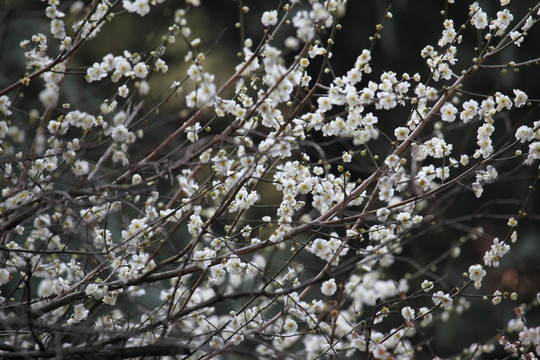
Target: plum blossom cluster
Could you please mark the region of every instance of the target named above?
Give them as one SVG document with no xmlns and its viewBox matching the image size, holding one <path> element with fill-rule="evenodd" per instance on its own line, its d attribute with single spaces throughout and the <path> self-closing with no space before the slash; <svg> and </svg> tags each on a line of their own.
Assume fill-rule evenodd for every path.
<svg viewBox="0 0 540 360">
<path fill-rule="evenodd" d="M 535 58 L 498 65 L 498 58 L 518 57 L 540 18 L 540 3 L 522 12 L 503 0 L 492 15 L 477 3 L 469 5 L 467 21 L 461 25 L 444 10 L 434 45 L 423 43 L 416 57 L 424 69 L 407 72 L 380 68 L 377 58 L 386 23 L 395 19 L 388 11 L 345 69 L 339 67 L 337 46 L 351 5 L 344 0 L 284 1 L 279 8 L 267 8 L 268 4 L 241 5 L 232 27 L 240 29 L 240 48 L 222 50 L 197 27 L 201 1 L 134 0 L 93 2 L 48 0 L 41 8 L 48 30 L 17 41 L 25 52 L 17 71 L 0 90 L 0 315 L 5 332 L 0 339 L 0 357 L 81 356 L 96 348 L 96 356 L 162 356 L 180 359 L 207 359 L 251 352 L 256 358 L 298 358 L 319 359 L 363 356 L 383 360 L 433 356 L 445 351 L 428 345 L 432 326 L 453 317 L 460 322 L 475 300 L 483 298 L 488 307 L 527 296 L 494 284 L 499 271 L 511 267 L 520 252 L 517 231 L 528 223 L 526 205 L 533 193 L 535 176 L 529 174 L 540 158 L 540 126 L 532 90 L 504 87 L 468 86 L 479 72 L 533 65 Z M 525 321 L 525 313 L 536 311 L 537 299 L 526 299 L 504 331 L 517 336 L 476 340 L 461 352 L 474 357 L 500 346 L 512 356 L 533 360 L 540 350 L 540 327 Z M 138 42 L 147 49 L 118 49 L 89 58 L 78 54 L 87 46 L 95 46 L 119 17 L 138 23 L 141 19 L 156 23 L 155 34 Z M 517 172 L 527 179 L 527 196 L 508 194 L 510 201 L 491 201 L 490 192 Z M 488 206 L 498 203 L 522 205 L 499 214 Z M 223 51 L 232 51 L 239 63 L 226 63 Z M 489 231 L 482 230 L 476 222 L 489 222 Z"/>
<path fill-rule="evenodd" d="M 525 304 L 521 304 L 514 309 L 515 317 L 509 320 L 506 327 L 503 332 L 499 333 L 497 337 L 498 342 L 510 356 L 522 359 L 537 359 L 540 352 L 540 327 L 527 326 L 527 313 L 531 309 Z M 517 333 L 516 339 L 512 341 L 512 337 L 511 333 Z M 539 296 L 537 293 L 536 297 L 538 300 Z"/>
</svg>

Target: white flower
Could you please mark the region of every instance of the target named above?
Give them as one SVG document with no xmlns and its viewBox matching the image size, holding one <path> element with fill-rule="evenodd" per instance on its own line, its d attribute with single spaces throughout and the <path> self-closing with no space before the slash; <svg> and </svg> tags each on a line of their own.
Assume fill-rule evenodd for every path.
<svg viewBox="0 0 540 360">
<path fill-rule="evenodd" d="M 428 308 L 426 307 L 421 307 L 418 312 L 418 317 L 422 317 L 422 322 L 423 324 L 427 324 L 431 322 L 433 318 L 433 317 L 432 313 L 430 313 Z"/>
<path fill-rule="evenodd" d="M 488 20 L 487 15 L 484 11 L 478 10 L 474 15 L 471 20 L 471 23 L 478 29 L 484 29 L 488 24 Z"/>
<path fill-rule="evenodd" d="M 216 254 L 216 252 L 207 248 L 203 249 L 205 250 L 199 250 L 194 252 L 193 259 L 195 261 L 194 265 L 202 269 L 206 269 L 211 263 L 210 259 L 215 258 Z"/>
<path fill-rule="evenodd" d="M 332 105 L 331 101 L 329 97 L 319 97 L 317 100 L 319 106 L 319 110 L 322 112 L 324 112 L 328 111 L 332 109 Z"/>
<path fill-rule="evenodd" d="M 493 294 L 493 296 L 492 301 L 493 305 L 498 305 L 502 300 L 502 293 L 498 290 L 496 290 Z"/>
<path fill-rule="evenodd" d="M 126 98 L 128 96 L 129 92 L 129 90 L 127 86 L 126 85 L 122 85 L 122 86 L 118 88 L 118 95 L 123 98 Z"/>
<path fill-rule="evenodd" d="M 389 167 L 393 169 L 397 169 L 400 165 L 400 158 L 394 154 L 390 154 L 385 160 L 385 164 L 389 166 Z"/>
<path fill-rule="evenodd" d="M 5 269 L 0 269 L 0 285 L 6 284 L 9 281 L 11 277 L 9 272 Z"/>
<path fill-rule="evenodd" d="M 536 142 L 534 142 L 529 145 L 529 153 L 528 157 L 527 162 L 532 163 L 533 159 L 534 160 L 540 159 L 540 142 L 538 141 Z"/>
<path fill-rule="evenodd" d="M 486 271 L 483 269 L 481 265 L 477 264 L 475 265 L 471 265 L 468 270 L 469 274 L 469 278 L 473 281 L 474 281 L 475 286 L 477 289 L 480 288 L 482 279 L 486 275 Z"/>
<path fill-rule="evenodd" d="M 104 289 L 99 287 L 99 285 L 94 283 L 91 283 L 86 287 L 85 292 L 86 295 L 93 296 L 96 300 L 100 300 L 103 297 L 104 293 Z"/>
<path fill-rule="evenodd" d="M 335 279 L 332 278 L 322 283 L 321 290 L 322 293 L 327 296 L 331 296 L 335 293 L 337 289 L 337 285 L 336 284 Z"/>
<path fill-rule="evenodd" d="M 515 107 L 519 107 L 518 108 L 524 105 L 527 101 L 528 97 L 526 93 L 518 89 L 514 89 L 513 91 L 515 95 L 514 102 Z"/>
<path fill-rule="evenodd" d="M 283 282 L 292 280 L 296 274 L 296 270 L 294 268 L 290 268 L 289 266 L 288 271 L 283 277 Z"/>
<path fill-rule="evenodd" d="M 283 326 L 284 331 L 288 333 L 294 333 L 297 329 L 298 327 L 296 321 L 294 321 L 294 320 L 290 318 L 286 320 Z"/>
<path fill-rule="evenodd" d="M 399 221 L 404 222 L 408 221 L 411 217 L 411 214 L 407 212 L 401 212 L 397 214 L 396 219 Z"/>
<path fill-rule="evenodd" d="M 377 97 L 379 100 L 376 104 L 376 108 L 379 109 L 383 109 L 388 110 L 393 108 L 397 106 L 396 95 L 392 92 L 388 92 L 382 91 L 377 93 Z"/>
<path fill-rule="evenodd" d="M 112 139 L 116 142 L 123 142 L 127 140 L 129 133 L 129 132 L 126 127 L 122 124 L 116 126 L 111 129 L 111 135 Z"/>
<path fill-rule="evenodd" d="M 523 143 L 530 141 L 534 138 L 534 131 L 532 128 L 525 125 L 521 125 L 516 131 L 515 135 L 516 139 Z"/>
<path fill-rule="evenodd" d="M 481 184 L 477 182 L 475 182 L 472 184 L 472 188 L 474 193 L 477 198 L 480 198 L 483 192 L 483 188 Z"/>
<path fill-rule="evenodd" d="M 75 175 L 78 176 L 87 175 L 89 171 L 89 165 L 87 161 L 81 160 L 76 160 L 72 167 L 72 169 Z"/>
<path fill-rule="evenodd" d="M 457 110 L 451 103 L 447 103 L 442 106 L 441 111 L 441 119 L 444 121 L 448 122 L 452 122 L 454 121 L 456 117 Z"/>
<path fill-rule="evenodd" d="M 233 255 L 227 260 L 226 267 L 227 271 L 232 275 L 236 275 L 238 276 L 242 274 L 243 270 L 246 266 L 246 264 L 242 262 L 241 261 L 237 256 Z"/>
<path fill-rule="evenodd" d="M 137 174 L 134 174 L 132 177 L 132 184 L 139 184 L 142 180 L 142 179 L 141 175 Z"/>
<path fill-rule="evenodd" d="M 123 3 L 124 8 L 129 12 L 134 13 L 136 13 L 141 16 L 144 16 L 150 12 L 150 6 L 148 0 L 136 0 L 132 2 L 128 0 L 124 0 Z"/>
<path fill-rule="evenodd" d="M 146 81 L 141 81 L 138 88 L 140 97 L 141 96 L 145 96 L 149 94 L 150 90 L 150 86 L 148 82 Z"/>
<path fill-rule="evenodd" d="M 402 141 L 406 140 L 410 132 L 409 128 L 405 127 L 397 127 L 394 132 L 395 137 L 396 135 L 397 140 Z"/>
<path fill-rule="evenodd" d="M 193 64 L 188 68 L 187 73 L 187 74 L 191 80 L 196 80 L 201 76 L 201 72 L 199 66 L 195 64 Z"/>
<path fill-rule="evenodd" d="M 414 319 L 415 317 L 415 310 L 408 306 L 402 308 L 401 313 L 403 318 L 406 320 L 410 321 Z"/>
<path fill-rule="evenodd" d="M 55 107 L 58 101 L 58 91 L 56 87 L 57 86 L 49 86 L 39 93 L 39 99 L 42 103 L 45 108 L 50 108 Z"/>
<path fill-rule="evenodd" d="M 119 75 L 123 75 L 131 71 L 132 69 L 131 65 L 128 60 L 127 60 L 123 58 L 116 62 L 115 67 L 115 73 Z"/>
<path fill-rule="evenodd" d="M 87 82 L 98 81 L 107 76 L 107 72 L 103 70 L 100 64 L 96 62 L 91 67 L 87 69 L 87 74 L 85 78 L 86 78 Z"/>
<path fill-rule="evenodd" d="M 74 308 L 74 312 L 70 319 L 67 320 L 67 325 L 72 325 L 80 322 L 85 319 L 88 316 L 89 310 L 85 309 L 84 305 L 80 304 L 76 304 Z"/>
<path fill-rule="evenodd" d="M 240 344 L 244 339 L 244 336 L 242 334 L 238 334 L 238 333 L 234 335 L 231 340 L 232 340 L 232 343 L 236 346 Z"/>
<path fill-rule="evenodd" d="M 451 297 L 447 294 L 445 294 L 441 291 L 437 291 L 437 292 L 433 294 L 432 299 L 435 305 L 438 305 L 442 304 L 445 309 L 447 309 L 452 306 L 453 301 Z"/>
<path fill-rule="evenodd" d="M 504 109 L 510 110 L 511 109 L 513 105 L 512 102 L 508 96 L 500 94 L 497 94 L 496 99 L 497 106 L 496 111 L 500 111 Z"/>
<path fill-rule="evenodd" d="M 388 217 L 391 211 L 386 208 L 380 208 L 379 210 L 378 208 L 376 215 L 377 215 L 377 219 L 381 222 L 385 222 Z"/>
<path fill-rule="evenodd" d="M 168 70 L 168 66 L 165 62 L 165 61 L 161 59 L 157 59 L 155 63 L 154 64 L 157 71 L 161 71 L 162 73 L 166 73 Z"/>
<path fill-rule="evenodd" d="M 225 266 L 222 264 L 217 264 L 210 269 L 211 273 L 211 275 L 209 279 L 209 283 L 213 285 L 218 285 L 222 284 L 225 279 L 226 274 L 225 270 Z"/>
<path fill-rule="evenodd" d="M 273 11 L 267 11 L 263 13 L 261 20 L 262 24 L 265 26 L 275 25 L 277 23 L 278 19 L 277 15 L 278 15 L 277 11 L 275 10 L 271 10 Z"/>
<path fill-rule="evenodd" d="M 0 96 L 0 113 L 5 114 L 3 115 L 8 116 L 12 113 L 10 109 L 9 109 L 11 105 L 11 101 L 8 96 L 4 95 L 2 96 Z"/>
<path fill-rule="evenodd" d="M 422 288 L 425 292 L 429 292 L 432 288 L 433 290 L 434 283 L 428 280 L 424 280 L 421 285 Z"/>
<path fill-rule="evenodd" d="M 473 117 L 477 115 L 478 111 L 478 102 L 474 100 L 470 100 L 463 103 L 462 106 L 464 110 L 460 113 L 460 118 L 462 121 L 466 123 L 470 121 Z"/>
<path fill-rule="evenodd" d="M 314 168 L 313 166 L 313 173 L 318 176 L 322 175 L 323 173 L 324 175 L 324 170 L 323 168 L 319 166 L 315 166 Z"/>
<path fill-rule="evenodd" d="M 519 47 L 523 41 L 525 39 L 519 31 L 513 31 L 509 33 L 510 38 L 512 39 L 515 45 Z"/>
<path fill-rule="evenodd" d="M 146 77 L 148 73 L 148 69 L 147 65 L 141 62 L 137 64 L 133 67 L 134 75 L 138 78 L 144 78 Z"/>
<path fill-rule="evenodd" d="M 217 336 L 213 336 L 209 344 L 210 344 L 211 347 L 217 349 L 221 348 L 223 346 L 224 342 L 221 337 Z"/>
</svg>

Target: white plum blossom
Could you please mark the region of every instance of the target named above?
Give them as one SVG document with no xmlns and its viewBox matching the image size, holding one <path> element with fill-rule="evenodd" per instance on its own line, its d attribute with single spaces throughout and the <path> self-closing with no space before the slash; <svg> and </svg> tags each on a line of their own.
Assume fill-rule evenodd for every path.
<svg viewBox="0 0 540 360">
<path fill-rule="evenodd" d="M 211 263 L 211 259 L 215 257 L 216 256 L 216 252 L 210 249 L 206 248 L 203 250 L 199 250 L 194 252 L 193 259 L 195 263 L 196 266 L 201 268 L 202 269 L 206 269 Z"/>
<path fill-rule="evenodd" d="M 295 320 L 290 318 L 286 320 L 283 325 L 283 328 L 286 333 L 293 333 L 297 331 L 298 326 Z"/>
<path fill-rule="evenodd" d="M 128 139 L 129 133 L 129 132 L 125 126 L 126 125 L 120 124 L 110 129 L 112 130 L 111 131 L 111 135 L 112 139 L 116 142 L 124 142 Z"/>
<path fill-rule="evenodd" d="M 469 278 L 473 281 L 476 288 L 479 289 L 481 286 L 481 282 L 483 278 L 486 274 L 486 271 L 481 267 L 483 266 L 476 264 L 478 265 L 471 265 L 468 270 L 469 274 Z"/>
<path fill-rule="evenodd" d="M 242 275 L 243 271 L 246 266 L 246 264 L 241 261 L 237 256 L 232 256 L 227 260 L 226 267 L 228 273 L 232 275 L 238 276 Z"/>
<path fill-rule="evenodd" d="M 394 131 L 394 135 L 396 136 L 397 140 L 404 141 L 402 140 L 406 140 L 410 132 L 410 131 L 408 128 L 404 127 L 397 127 Z"/>
<path fill-rule="evenodd" d="M 514 101 L 514 106 L 520 108 L 518 107 L 522 107 L 527 101 L 528 97 L 526 93 L 518 89 L 514 89 L 513 91 L 515 96 Z"/>
<path fill-rule="evenodd" d="M 83 304 L 76 304 L 74 307 L 73 315 L 68 319 L 66 323 L 67 325 L 71 325 L 79 323 L 85 319 L 86 319 L 90 311 L 86 309 Z"/>
<path fill-rule="evenodd" d="M 278 14 L 276 10 L 272 10 L 270 11 L 265 11 L 262 16 L 261 21 L 264 26 L 269 26 L 274 25 L 277 23 L 278 19 Z"/>
<path fill-rule="evenodd" d="M 148 67 L 146 64 L 139 62 L 133 67 L 133 71 L 134 75 L 138 78 L 146 78 L 146 77 L 148 74 Z"/>
<path fill-rule="evenodd" d="M 118 93 L 120 97 L 125 98 L 128 96 L 129 92 L 129 90 L 127 86 L 126 85 L 122 85 L 122 86 L 118 88 Z"/>
<path fill-rule="evenodd" d="M 515 45 L 518 47 L 520 46 L 524 39 L 524 38 L 523 34 L 518 31 L 513 31 L 509 33 L 510 37 L 513 41 L 514 45 Z"/>
<path fill-rule="evenodd" d="M 456 119 L 457 110 L 451 103 L 447 103 L 442 106 L 441 111 L 441 119 L 444 121 L 448 122 L 452 122 Z"/>
<path fill-rule="evenodd" d="M 449 294 L 446 294 L 441 291 L 438 291 L 433 294 L 432 299 L 435 305 L 442 305 L 445 309 L 449 309 L 452 305 L 453 301 Z"/>
<path fill-rule="evenodd" d="M 11 105 L 11 101 L 8 96 L 4 95 L 2 96 L 0 96 L 0 112 L 6 116 L 8 116 L 12 114 L 12 111 L 9 109 Z"/>
<path fill-rule="evenodd" d="M 488 26 L 488 18 L 486 13 L 481 10 L 477 10 L 474 14 L 471 20 L 471 22 L 476 28 L 480 30 L 483 29 Z"/>
<path fill-rule="evenodd" d="M 72 169 L 75 175 L 77 176 L 81 176 L 86 175 L 88 174 L 90 170 L 88 162 L 83 160 L 76 160 L 73 165 Z"/>
<path fill-rule="evenodd" d="M 406 320 L 410 321 L 414 319 L 415 317 L 415 310 L 408 306 L 402 308 L 401 313 L 402 317 Z"/>
<path fill-rule="evenodd" d="M 433 282 L 432 282 L 428 280 L 424 280 L 421 285 L 423 290 L 426 292 L 429 292 L 434 286 Z"/>
<path fill-rule="evenodd" d="M 460 119 L 464 122 L 466 123 L 473 119 L 477 114 L 478 112 L 478 104 L 479 103 L 474 100 L 468 100 L 463 103 L 462 106 L 464 110 L 460 113 Z"/>
<path fill-rule="evenodd" d="M 147 15 L 150 11 L 150 7 L 149 0 L 136 0 L 132 1 L 128 0 L 123 0 L 123 7 L 129 12 L 136 13 L 141 16 L 143 16 Z"/>
<path fill-rule="evenodd" d="M 321 290 L 322 293 L 327 296 L 331 296 L 335 293 L 337 289 L 337 285 L 336 284 L 335 279 L 330 279 L 322 283 Z"/>
<path fill-rule="evenodd" d="M 498 238 L 494 238 L 491 247 L 484 255 L 484 265 L 489 266 L 498 267 L 500 259 L 510 251 L 510 246 L 504 242 L 500 242 Z"/>
<path fill-rule="evenodd" d="M 6 269 L 2 268 L 1 270 L 0 268 L 0 285 L 6 284 L 11 278 L 10 274 L 9 273 Z"/>
</svg>

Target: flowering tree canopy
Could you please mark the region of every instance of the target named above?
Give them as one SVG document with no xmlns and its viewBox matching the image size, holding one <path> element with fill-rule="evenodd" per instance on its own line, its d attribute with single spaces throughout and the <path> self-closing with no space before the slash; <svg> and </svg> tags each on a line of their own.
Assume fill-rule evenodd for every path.
<svg viewBox="0 0 540 360">
<path fill-rule="evenodd" d="M 528 253 L 540 251 L 536 241 L 539 217 L 534 202 L 540 155 L 539 91 L 531 71 L 537 70 L 540 3 L 504 0 L 465 5 L 449 0 L 425 19 L 430 30 L 413 35 L 423 46 L 407 56 L 415 59 L 415 66 L 405 62 L 390 70 L 380 58 L 387 37 L 400 37 L 400 32 L 386 32 L 401 15 L 391 7 L 371 15 L 370 33 L 355 25 L 355 5 L 345 0 L 239 1 L 224 2 L 148 0 L 10 1 L 0 6 L 3 68 L 0 85 L 0 356 L 5 359 L 52 358 L 148 358 L 207 359 L 213 358 L 368 359 L 504 356 L 533 359 L 540 353 L 539 284 L 537 255 L 530 266 Z M 221 34 L 203 17 L 216 6 L 230 7 L 235 15 Z M 460 322 L 475 312 L 499 315 L 469 333 Z M 443 339 L 461 334 L 459 344 L 448 347 Z M 121 46 L 135 35 L 137 50 Z"/>
</svg>

